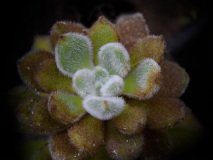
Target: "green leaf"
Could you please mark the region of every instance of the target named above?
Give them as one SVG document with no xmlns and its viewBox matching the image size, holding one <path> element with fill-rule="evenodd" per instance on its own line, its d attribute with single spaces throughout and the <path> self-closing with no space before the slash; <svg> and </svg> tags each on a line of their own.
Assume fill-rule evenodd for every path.
<svg viewBox="0 0 213 160">
<path fill-rule="evenodd" d="M 72 87 L 71 86 L 72 82 L 70 78 L 67 77 L 60 73 L 56 66 L 55 61 L 54 59 L 49 59 L 40 63 L 37 67 L 33 76 L 35 81 L 44 92 L 49 92 L 59 90 L 64 90 L 72 93 L 73 91 Z"/>
<path fill-rule="evenodd" d="M 148 99 L 152 97 L 158 91 L 160 87 L 160 77 L 161 69 L 159 65 L 152 59 L 151 58 L 147 58 L 143 60 L 142 60 L 130 74 L 126 77 L 125 82 L 123 94 L 124 94 L 130 97 L 141 99 Z"/>
<path fill-rule="evenodd" d="M 155 60 L 156 62 L 160 62 L 162 60 L 164 52 L 165 46 L 165 41 L 164 41 L 162 36 L 158 36 L 150 35 L 143 38 L 144 39 L 139 39 L 132 47 L 130 51 L 130 55 L 131 65 L 134 66 L 138 64 L 142 59 L 147 58 L 151 58 Z"/>
<path fill-rule="evenodd" d="M 89 156 L 90 157 L 85 160 L 111 160 L 111 157 L 110 159 L 109 155 L 104 147 L 105 146 L 101 147 L 100 147 L 97 152 L 96 151 L 93 155 Z"/>
<path fill-rule="evenodd" d="M 180 66 L 176 63 L 171 61 L 165 60 L 166 61 L 162 61 L 161 65 L 162 71 L 162 83 L 161 88 L 158 94 L 159 96 L 172 97 L 180 97 L 185 91 L 189 83 L 190 78 L 189 77 L 189 76 L 185 70 L 185 69 Z"/>
<path fill-rule="evenodd" d="M 115 128 L 109 124 L 108 123 L 107 137 L 108 137 L 106 141 L 106 148 L 108 153 L 112 159 L 121 160 L 119 159 L 126 160 L 132 160 L 137 159 L 142 152 L 143 150 L 144 139 L 142 135 L 127 136 L 122 134 L 115 129 L 117 128 Z"/>
<path fill-rule="evenodd" d="M 146 111 L 145 104 L 144 105 L 136 106 L 130 103 L 131 104 L 127 105 L 122 113 L 110 121 L 114 124 L 114 125 L 120 132 L 124 134 L 129 135 L 137 134 L 142 132 L 146 124 L 147 119 L 147 115 Z"/>
<path fill-rule="evenodd" d="M 45 35 L 38 35 L 40 36 L 36 36 L 34 39 L 34 41 L 32 47 L 33 50 L 43 50 L 51 53 L 52 51 L 52 46 L 50 41 L 50 37 Z"/>
<path fill-rule="evenodd" d="M 116 25 L 116 29 L 118 33 L 121 43 L 122 43 L 126 46 L 128 50 L 137 42 L 137 40 L 146 36 L 149 34 L 149 29 L 143 16 L 141 13 L 134 13 L 136 14 L 124 15 L 120 16 L 117 20 Z"/>
<path fill-rule="evenodd" d="M 111 75 L 118 75 L 122 77 L 125 77 L 130 69 L 129 55 L 127 51 L 124 46 L 120 43 L 115 42 L 113 43 L 109 43 L 101 47 L 98 53 L 98 55 L 99 65 L 107 69 Z"/>
<path fill-rule="evenodd" d="M 86 111 L 94 117 L 100 120 L 107 120 L 111 119 L 116 116 L 120 114 L 123 110 L 125 106 L 125 102 L 123 98 L 117 97 L 102 97 L 92 96 L 88 96 L 84 99 L 83 104 L 83 106 Z"/>
<path fill-rule="evenodd" d="M 73 146 L 75 146 L 80 153 L 87 153 L 91 154 L 95 152 L 100 146 L 104 144 L 104 127 L 103 122 L 96 119 L 88 115 L 89 116 L 86 116 L 80 121 L 69 129 L 68 130 L 68 134 L 69 140 Z"/>
<path fill-rule="evenodd" d="M 61 91 L 57 91 L 52 93 L 51 93 L 48 100 L 48 110 L 51 116 L 56 120 L 61 123 L 66 125 L 68 124 L 72 124 L 80 120 L 85 113 L 86 113 L 82 106 L 82 100 L 80 97 L 72 95 L 68 93 Z"/>
<path fill-rule="evenodd" d="M 94 60 L 96 65 L 98 62 L 98 52 L 101 46 L 110 42 L 114 42 L 118 41 L 118 37 L 115 29 L 112 23 L 108 21 L 105 17 L 101 16 L 93 25 L 89 31 L 89 33 L 88 34 L 93 43 L 94 53 Z"/>
<path fill-rule="evenodd" d="M 101 96 L 105 96 L 110 97 L 110 96 L 114 97 L 112 96 L 117 96 L 121 94 L 123 90 L 124 82 L 122 78 L 119 76 L 116 75 L 112 76 L 108 79 L 104 85 L 103 84 L 100 90 Z"/>
<path fill-rule="evenodd" d="M 82 34 L 69 32 L 71 33 L 68 33 L 61 35 L 60 39 L 57 44 L 55 49 L 55 53 L 56 63 L 59 70 L 65 75 L 69 77 L 72 77 L 75 72 L 80 69 L 87 68 L 91 68 L 93 67 L 92 58 L 93 55 L 92 50 L 92 45 L 90 39 L 86 36 Z"/>
<path fill-rule="evenodd" d="M 147 124 L 149 128 L 153 129 L 170 128 L 172 127 L 179 122 L 182 121 L 185 116 L 186 109 L 184 103 L 180 100 L 175 98 L 163 97 L 158 97 L 151 99 L 152 100 L 146 102 L 148 106 L 147 109 L 148 109 Z"/>
<path fill-rule="evenodd" d="M 78 23 L 74 23 L 70 21 L 59 21 L 55 23 L 52 27 L 50 33 L 50 37 L 53 48 L 57 45 L 56 44 L 60 38 L 61 35 L 65 33 L 72 32 L 80 33 L 83 34 L 87 34 L 87 29 L 82 25 Z"/>
<path fill-rule="evenodd" d="M 82 70 L 78 70 L 73 76 L 73 83 L 72 85 L 76 92 L 77 93 L 81 96 L 84 97 L 88 95 L 96 95 L 95 80 L 95 75 L 93 71 L 88 69 L 80 69 Z"/>
<path fill-rule="evenodd" d="M 44 51 L 31 51 L 31 52 L 27 54 L 22 58 L 18 61 L 18 68 L 19 74 L 21 78 L 24 82 L 26 85 L 35 90 L 42 90 L 39 85 L 35 82 L 34 78 L 34 74 L 36 69 L 39 65 L 42 62 L 47 60 L 48 59 L 52 59 L 53 57 L 53 55 L 48 52 Z"/>
<path fill-rule="evenodd" d="M 63 132 L 59 133 L 50 137 L 49 142 L 49 150 L 52 157 L 52 159 L 57 160 L 81 160 L 86 156 L 77 151 L 77 150 L 74 146 L 70 144 L 68 134 L 67 136 L 67 132 Z"/>
</svg>

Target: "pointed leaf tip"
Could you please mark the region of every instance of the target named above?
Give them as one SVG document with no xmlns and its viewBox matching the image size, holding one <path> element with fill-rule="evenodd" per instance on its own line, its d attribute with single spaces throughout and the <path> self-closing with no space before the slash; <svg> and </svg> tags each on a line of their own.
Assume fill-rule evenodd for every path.
<svg viewBox="0 0 213 160">
<path fill-rule="evenodd" d="M 93 67 L 92 58 L 93 55 L 92 46 L 90 39 L 86 36 L 82 34 L 69 32 L 71 33 L 68 33 L 61 35 L 61 39 L 58 42 L 55 49 L 55 57 L 57 66 L 60 71 L 65 75 L 69 77 L 72 77 L 75 72 L 80 69 L 87 68 L 91 68 Z"/>
<path fill-rule="evenodd" d="M 160 62 L 163 58 L 163 56 L 165 48 L 165 42 L 162 36 L 149 35 L 141 39 L 138 39 L 135 44 L 134 44 L 130 50 L 130 55 L 131 65 L 134 66 L 138 64 L 142 59 L 147 58 L 151 58 L 155 60 L 156 62 Z"/>
<path fill-rule="evenodd" d="M 114 43 L 109 43 L 101 47 L 98 53 L 99 65 L 105 68 L 109 71 L 110 74 L 118 75 L 122 77 L 125 77 L 130 69 L 130 60 L 128 52 L 122 44 L 117 42 L 112 42 Z"/>
<path fill-rule="evenodd" d="M 92 96 L 88 96 L 84 99 L 83 104 L 83 106 L 86 111 L 94 117 L 100 120 L 107 120 L 111 119 L 116 116 L 120 114 L 123 110 L 125 106 L 125 102 L 122 98 L 118 97 L 102 97 Z"/>
<path fill-rule="evenodd" d="M 102 15 L 92 26 L 88 34 L 91 39 L 93 43 L 94 53 L 94 58 L 96 65 L 98 62 L 98 55 L 97 55 L 99 50 L 101 46 L 110 42 L 114 42 L 118 41 L 118 37 L 117 33 L 113 24 L 104 17 Z"/>
<path fill-rule="evenodd" d="M 120 40 L 127 48 L 128 49 L 130 49 L 133 44 L 140 38 L 142 38 L 148 35 L 149 33 L 149 29 L 143 16 L 141 13 L 134 13 L 136 14 L 123 15 L 118 18 L 116 24 L 116 29 L 118 33 Z"/>
<path fill-rule="evenodd" d="M 125 84 L 123 94 L 124 94 L 131 97 L 141 99 L 148 99 L 152 97 L 153 97 L 153 95 L 157 93 L 160 88 L 161 68 L 154 60 L 150 58 L 145 58 L 147 59 L 142 60 L 134 70 L 127 76 L 125 80 Z"/>
</svg>

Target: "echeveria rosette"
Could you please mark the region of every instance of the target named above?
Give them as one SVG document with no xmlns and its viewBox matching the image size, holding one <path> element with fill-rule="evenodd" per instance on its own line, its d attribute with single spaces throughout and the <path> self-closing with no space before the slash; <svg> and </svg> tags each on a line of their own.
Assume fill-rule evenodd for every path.
<svg viewBox="0 0 213 160">
<path fill-rule="evenodd" d="M 176 124 L 184 123 L 184 118 L 191 114 L 179 98 L 184 92 L 189 82 L 189 78 L 185 70 L 175 63 L 164 58 L 165 43 L 162 36 L 150 35 L 149 30 L 142 15 L 138 13 L 130 15 L 125 15 L 118 18 L 116 24 L 113 24 L 103 17 L 99 18 L 89 30 L 80 24 L 69 22 L 58 22 L 53 26 L 49 37 L 37 37 L 31 51 L 18 61 L 18 67 L 20 75 L 27 87 L 19 87 L 12 92 L 17 96 L 15 100 L 19 105 L 17 111 L 18 119 L 23 123 L 24 129 L 33 133 L 49 135 L 48 145 L 51 156 L 53 160 L 92 159 L 130 159 L 156 157 L 163 155 L 171 149 L 171 136 L 167 130 L 175 128 Z M 160 150 L 163 145 L 167 146 L 165 150 Z M 161 141 L 152 141 L 153 137 Z"/>
</svg>

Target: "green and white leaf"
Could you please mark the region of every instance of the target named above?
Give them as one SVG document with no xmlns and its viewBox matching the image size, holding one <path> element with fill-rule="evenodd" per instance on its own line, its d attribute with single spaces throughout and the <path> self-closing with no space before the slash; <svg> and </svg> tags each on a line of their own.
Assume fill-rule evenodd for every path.
<svg viewBox="0 0 213 160">
<path fill-rule="evenodd" d="M 86 36 L 82 34 L 69 32 L 70 33 L 63 34 L 57 44 L 55 49 L 55 53 L 56 63 L 59 70 L 65 75 L 72 77 L 75 72 L 80 69 L 87 68 L 91 68 L 93 67 L 92 58 L 92 45 L 90 39 Z"/>
<path fill-rule="evenodd" d="M 123 98 L 117 97 L 102 97 L 92 96 L 88 96 L 84 99 L 83 104 L 83 106 L 86 111 L 94 117 L 101 120 L 107 120 L 111 119 L 116 116 L 120 114 L 123 110 L 125 106 L 125 102 Z"/>
<path fill-rule="evenodd" d="M 100 48 L 100 49 L 98 53 L 99 65 L 107 69 L 111 75 L 118 75 L 122 77 L 125 77 L 130 69 L 130 60 L 128 52 L 125 48 L 121 43 L 114 42 L 112 43 L 108 43 Z"/>
</svg>

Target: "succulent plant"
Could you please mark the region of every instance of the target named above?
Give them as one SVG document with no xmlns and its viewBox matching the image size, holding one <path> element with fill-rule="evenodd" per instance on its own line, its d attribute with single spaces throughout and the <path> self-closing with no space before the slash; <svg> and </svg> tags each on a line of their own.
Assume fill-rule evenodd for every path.
<svg viewBox="0 0 213 160">
<path fill-rule="evenodd" d="M 52 28 L 49 36 L 42 36 L 36 37 L 31 51 L 18 61 L 18 70 L 21 78 L 26 86 L 17 87 L 13 92 L 16 96 L 13 101 L 17 106 L 17 115 L 18 119 L 22 124 L 22 130 L 33 134 L 46 135 L 50 157 L 55 160 L 102 159 L 131 160 L 139 158 L 144 159 L 150 158 L 159 159 L 165 154 L 173 149 L 172 138 L 169 130 L 174 128 L 183 122 L 189 126 L 185 121 L 186 117 L 193 116 L 189 110 L 179 98 L 184 92 L 189 82 L 189 77 L 185 70 L 176 63 L 166 59 L 164 56 L 165 48 L 165 42 L 162 36 L 151 35 L 148 27 L 142 14 L 137 13 L 130 15 L 123 15 L 117 19 L 116 24 L 112 24 L 109 20 L 102 16 L 88 29 L 82 25 L 77 23 L 61 21 L 55 23 Z"/>
</svg>

